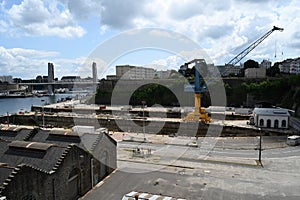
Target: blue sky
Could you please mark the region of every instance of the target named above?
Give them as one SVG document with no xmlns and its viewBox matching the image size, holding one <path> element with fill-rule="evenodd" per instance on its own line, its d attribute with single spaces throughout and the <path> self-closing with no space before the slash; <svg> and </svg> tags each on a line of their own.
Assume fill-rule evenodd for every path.
<svg viewBox="0 0 300 200">
<path fill-rule="evenodd" d="M 243 60 L 252 59 L 261 62 L 264 58 L 273 62 L 289 58 L 299 57 L 300 43 L 300 32 L 298 27 L 300 23 L 300 3 L 296 0 L 281 1 L 277 0 L 230 0 L 226 1 L 206 0 L 201 1 L 193 0 L 167 0 L 163 1 L 157 0 L 150 1 L 142 0 L 138 1 L 132 0 L 22 0 L 16 1 L 2 0 L 0 4 L 0 75 L 10 75 L 23 78 L 34 78 L 38 75 L 47 75 L 47 62 L 53 62 L 55 66 L 55 76 L 59 78 L 65 75 L 79 75 L 83 77 L 91 76 L 91 63 L 90 56 L 98 46 L 108 41 L 109 42 L 130 30 L 149 28 L 153 28 L 168 32 L 175 32 L 193 41 L 203 49 L 215 65 L 221 65 L 227 62 L 249 44 L 269 30 L 275 25 L 284 28 L 283 32 L 275 32 Z M 105 70 L 99 61 L 98 66 L 99 76 L 105 76 L 108 71 L 113 74 L 113 66 L 121 64 L 144 65 L 159 65 L 159 69 L 177 69 L 183 62 L 173 53 L 158 49 L 141 49 L 117 57 L 110 65 L 111 70 Z M 117 49 L 124 44 L 120 42 L 108 48 Z M 166 33 L 157 39 L 163 43 L 166 39 Z M 180 46 L 184 44 L 179 41 L 173 41 Z"/>
</svg>

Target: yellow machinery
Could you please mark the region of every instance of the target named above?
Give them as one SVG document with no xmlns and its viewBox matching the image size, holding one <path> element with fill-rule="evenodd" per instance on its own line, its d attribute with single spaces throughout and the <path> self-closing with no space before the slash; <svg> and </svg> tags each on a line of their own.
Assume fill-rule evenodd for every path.
<svg viewBox="0 0 300 200">
<path fill-rule="evenodd" d="M 202 67 L 206 67 L 206 63 L 204 59 L 195 59 L 187 63 L 184 63 L 187 65 L 195 63 L 195 90 L 194 88 L 195 96 L 195 107 L 194 111 L 188 114 L 183 120 L 186 121 L 200 121 L 206 123 L 211 122 L 211 119 L 206 112 L 204 107 L 201 107 L 201 93 L 205 91 L 200 85 L 200 74 L 199 69 L 200 71 L 200 67 L 202 64 Z"/>
</svg>

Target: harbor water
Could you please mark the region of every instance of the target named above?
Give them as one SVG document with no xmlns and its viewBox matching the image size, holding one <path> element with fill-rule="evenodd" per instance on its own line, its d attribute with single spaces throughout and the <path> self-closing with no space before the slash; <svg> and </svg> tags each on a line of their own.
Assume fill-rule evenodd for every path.
<svg viewBox="0 0 300 200">
<path fill-rule="evenodd" d="M 6 115 L 7 113 L 11 114 L 21 112 L 30 111 L 32 105 L 42 105 L 55 103 L 63 98 L 69 97 L 73 97 L 75 95 L 73 94 L 56 94 L 52 96 L 35 97 L 17 98 L 0 98 L 0 115 Z"/>
</svg>

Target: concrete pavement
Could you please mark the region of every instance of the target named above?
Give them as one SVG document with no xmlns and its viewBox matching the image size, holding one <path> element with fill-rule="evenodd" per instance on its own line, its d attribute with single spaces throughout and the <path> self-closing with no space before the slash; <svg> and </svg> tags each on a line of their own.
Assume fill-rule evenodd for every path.
<svg viewBox="0 0 300 200">
<path fill-rule="evenodd" d="M 99 184 L 82 199 L 114 199 L 122 199 L 123 195 L 131 191 L 138 191 L 184 198 L 193 200 L 204 199 L 293 199 L 300 199 L 300 178 L 299 171 L 300 163 L 299 154 L 290 154 L 287 157 L 263 158 L 264 168 L 257 165 L 252 157 L 250 165 L 242 158 L 237 157 L 217 156 L 208 154 L 204 159 L 199 159 L 199 151 L 194 150 L 198 148 L 188 146 L 195 141 L 195 138 L 188 138 L 148 135 L 146 135 L 148 143 L 143 143 L 144 139 L 144 135 L 140 133 L 113 133 L 113 136 L 123 141 L 118 144 L 118 168 L 116 172 Z M 234 148 L 248 144 L 256 143 L 256 138 L 241 139 L 239 138 L 228 138 L 228 141 L 222 138 L 215 144 L 219 150 L 229 147 Z M 263 143 L 270 151 L 275 147 L 285 150 L 290 148 L 283 145 L 285 138 L 266 138 Z M 150 156 L 144 157 L 133 156 L 132 149 L 137 147 L 145 149 L 151 147 L 152 151 Z M 235 145 L 230 145 L 231 141 L 236 141 Z M 299 150 L 299 147 L 295 147 L 291 150 Z M 197 138 L 201 141 L 204 138 Z M 127 140 L 132 142 L 125 142 Z"/>
</svg>

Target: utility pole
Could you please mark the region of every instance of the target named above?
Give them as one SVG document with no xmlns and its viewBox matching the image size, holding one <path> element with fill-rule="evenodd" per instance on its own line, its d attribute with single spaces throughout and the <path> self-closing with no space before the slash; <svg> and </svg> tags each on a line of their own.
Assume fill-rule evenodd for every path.
<svg viewBox="0 0 300 200">
<path fill-rule="evenodd" d="M 9 119 L 9 112 L 7 112 L 7 124 L 9 128 L 9 122 L 10 124 Z"/>
<path fill-rule="evenodd" d="M 144 142 L 146 142 L 145 129 L 145 120 L 144 109 L 146 102 L 144 101 L 142 101 L 143 115 L 143 130 L 144 138 Z"/>
<path fill-rule="evenodd" d="M 259 138 L 259 158 L 258 159 L 261 166 L 263 167 L 261 159 L 262 144 L 262 137 L 261 128 L 259 128 L 260 135 Z"/>
</svg>

